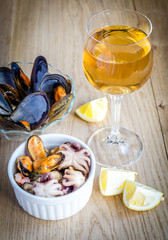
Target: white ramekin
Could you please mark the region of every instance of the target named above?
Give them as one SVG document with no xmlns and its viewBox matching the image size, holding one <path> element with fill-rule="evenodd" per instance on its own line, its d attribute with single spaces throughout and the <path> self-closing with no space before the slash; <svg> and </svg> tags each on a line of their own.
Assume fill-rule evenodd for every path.
<svg viewBox="0 0 168 240">
<path fill-rule="evenodd" d="M 16 160 L 18 156 L 25 154 L 26 147 L 27 141 L 21 144 L 13 153 L 10 158 L 8 165 L 8 175 L 13 188 L 17 199 L 21 207 L 28 213 L 33 216 L 41 219 L 50 220 L 55 220 L 64 219 L 73 215 L 79 212 L 88 202 L 92 192 L 94 175 L 95 175 L 95 169 L 96 165 L 94 156 L 91 150 L 85 143 L 74 137 L 68 135 L 60 134 L 47 134 L 43 135 L 40 135 L 40 137 L 43 141 L 46 148 L 51 149 L 59 144 L 67 142 L 77 142 L 81 144 L 85 148 L 89 150 L 91 154 L 91 166 L 88 179 L 80 188 L 73 192 L 69 194 L 62 196 L 49 198 L 39 197 L 31 194 L 25 191 L 17 185 L 14 179 L 14 174 L 16 170 Z"/>
</svg>

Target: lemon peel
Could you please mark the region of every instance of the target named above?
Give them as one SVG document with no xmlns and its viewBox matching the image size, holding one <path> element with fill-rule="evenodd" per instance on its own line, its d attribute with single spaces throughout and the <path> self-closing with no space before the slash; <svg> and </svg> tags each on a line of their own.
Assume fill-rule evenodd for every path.
<svg viewBox="0 0 168 240">
<path fill-rule="evenodd" d="M 76 114 L 82 119 L 88 122 L 99 122 L 103 120 L 105 118 L 107 111 L 108 102 L 106 97 L 102 98 L 99 98 L 84 104 L 85 105 L 82 105 L 78 108 L 75 111 Z"/>
<path fill-rule="evenodd" d="M 135 180 L 136 172 L 125 170 L 119 169 L 107 168 L 101 167 L 99 177 L 99 187 L 101 194 L 105 196 L 109 196 L 116 195 L 122 193 L 126 182 L 128 179 L 133 180 Z"/>
<path fill-rule="evenodd" d="M 164 200 L 164 195 L 161 191 L 160 193 L 159 191 L 147 186 L 134 181 L 128 180 L 125 185 L 123 193 L 123 201 L 126 207 L 130 209 L 138 211 L 142 211 L 149 210 L 157 206 L 160 202 Z"/>
</svg>

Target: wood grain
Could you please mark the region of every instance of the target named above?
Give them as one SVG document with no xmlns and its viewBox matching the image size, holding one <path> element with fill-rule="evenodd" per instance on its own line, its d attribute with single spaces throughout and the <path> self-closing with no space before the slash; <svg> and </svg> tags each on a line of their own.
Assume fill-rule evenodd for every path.
<svg viewBox="0 0 168 240">
<path fill-rule="evenodd" d="M 131 129 L 139 134 L 143 142 L 144 150 L 141 159 L 134 165 L 130 169 L 138 172 L 137 180 L 165 193 L 165 201 L 154 209 L 146 212 L 135 212 L 126 208 L 122 201 L 122 195 L 111 197 L 104 197 L 99 193 L 98 182 L 99 169 L 97 166 L 92 196 L 89 202 L 83 210 L 71 218 L 59 221 L 45 221 L 32 217 L 22 210 L 18 204 L 7 176 L 7 166 L 9 157 L 21 141 L 8 141 L 4 137 L 0 137 L 0 160 L 1 164 L 0 173 L 0 239 L 4 240 L 41 239 L 98 239 L 168 239 L 168 196 L 167 192 L 168 186 L 168 164 L 167 160 L 168 146 L 168 83 L 167 79 L 168 73 L 167 67 L 168 41 L 167 32 L 168 20 L 167 16 L 168 4 L 167 0 L 134 0 L 117 0 L 48 0 L 22 0 L 6 1 L 0 0 L 0 34 L 0 64 L 5 65 L 11 61 L 33 61 L 39 55 L 44 55 L 49 62 L 72 77 L 76 91 L 76 98 L 72 112 L 60 127 L 52 130 L 56 133 L 64 133 L 72 135 L 86 142 L 91 133 L 97 129 L 110 124 L 110 112 L 103 122 L 95 124 L 87 123 L 81 120 L 75 115 L 74 110 L 82 104 L 103 95 L 91 87 L 85 78 L 82 67 L 82 54 L 84 43 L 86 39 L 85 26 L 87 19 L 96 12 L 110 8 L 127 8 L 136 10 L 145 14 L 152 20 L 153 26 L 152 40 L 154 48 L 154 65 L 151 77 L 142 89 L 125 97 L 122 107 L 121 120 L 121 125 Z"/>
</svg>

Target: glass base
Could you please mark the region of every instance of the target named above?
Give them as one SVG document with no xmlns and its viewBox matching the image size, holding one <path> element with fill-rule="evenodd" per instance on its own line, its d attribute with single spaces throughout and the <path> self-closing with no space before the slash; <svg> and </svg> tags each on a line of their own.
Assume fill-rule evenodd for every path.
<svg viewBox="0 0 168 240">
<path fill-rule="evenodd" d="M 111 129 L 110 127 L 106 127 L 98 130 L 89 138 L 88 143 L 89 146 L 93 152 L 95 156 L 97 164 L 104 167 L 118 168 L 122 168 L 128 166 L 130 166 L 136 162 L 140 157 L 142 153 L 143 147 L 142 143 L 138 135 L 131 131 L 127 129 L 123 128 L 119 128 L 119 133 L 115 135 L 111 135 Z"/>
</svg>

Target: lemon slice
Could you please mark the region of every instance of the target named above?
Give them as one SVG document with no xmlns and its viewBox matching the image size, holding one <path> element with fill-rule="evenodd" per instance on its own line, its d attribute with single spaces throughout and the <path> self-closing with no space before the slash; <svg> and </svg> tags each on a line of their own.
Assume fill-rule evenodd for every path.
<svg viewBox="0 0 168 240">
<path fill-rule="evenodd" d="M 110 196 L 119 194 L 123 192 L 123 189 L 125 184 L 128 179 L 131 180 L 135 180 L 135 177 L 137 173 L 135 172 L 124 170 L 117 169 L 105 168 L 101 167 L 99 178 L 99 184 L 100 192 L 105 196 Z"/>
<path fill-rule="evenodd" d="M 107 108 L 108 102 L 107 104 L 107 99 L 105 96 L 104 98 L 100 98 L 89 102 L 81 106 L 75 111 L 78 116 L 82 119 L 88 122 L 98 122 L 102 121 L 105 117 L 107 112 Z"/>
<path fill-rule="evenodd" d="M 132 181 L 128 180 L 125 185 L 123 193 L 123 201 L 126 206 L 127 207 L 131 209 L 139 211 L 143 211 L 148 210 L 153 208 L 159 204 L 161 200 L 164 200 L 164 194 L 154 189 L 142 184 Z"/>
</svg>

